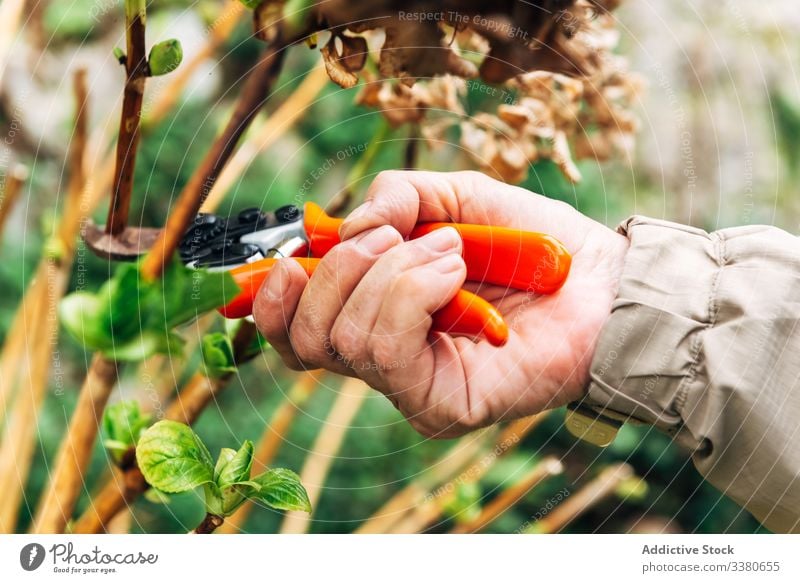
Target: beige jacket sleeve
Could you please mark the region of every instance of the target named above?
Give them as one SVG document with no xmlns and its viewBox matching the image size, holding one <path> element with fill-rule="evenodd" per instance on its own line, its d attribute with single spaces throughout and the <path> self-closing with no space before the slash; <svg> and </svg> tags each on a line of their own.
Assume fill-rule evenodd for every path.
<svg viewBox="0 0 800 583">
<path fill-rule="evenodd" d="M 658 426 L 692 449 L 694 464 L 709 482 L 747 509 L 768 528 L 777 532 L 800 532 L 800 239 L 776 228 L 763 226 L 740 227 L 709 233 L 691 227 L 634 216 L 618 228 L 631 242 L 617 296 L 593 360 L 587 402 L 599 410 Z"/>
</svg>

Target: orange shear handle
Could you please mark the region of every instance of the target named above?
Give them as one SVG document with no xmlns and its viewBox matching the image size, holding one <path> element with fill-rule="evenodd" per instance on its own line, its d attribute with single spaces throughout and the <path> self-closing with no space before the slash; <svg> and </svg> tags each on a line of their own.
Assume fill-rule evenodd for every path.
<svg viewBox="0 0 800 583">
<path fill-rule="evenodd" d="M 437 222 L 419 224 L 410 234 L 410 238 L 417 238 L 443 227 L 454 227 L 459 233 L 463 242 L 462 256 L 465 260 L 468 281 L 486 283 L 542 294 L 553 294 L 565 283 L 571 264 L 571 256 L 562 243 L 550 235 L 492 226 Z M 309 202 L 304 205 L 304 227 L 309 240 L 311 255 L 321 257 L 340 241 L 338 231 L 343 220 L 328 216 L 319 205 Z"/>
<path fill-rule="evenodd" d="M 432 329 L 439 332 L 472 337 L 485 337 L 493 346 L 502 346 L 507 342 L 509 333 L 507 325 L 495 307 L 480 297 L 464 290 L 459 290 L 453 299 L 433 315 Z M 219 310 L 226 318 L 240 318 L 251 315 L 254 301 L 259 289 L 278 259 L 268 258 L 238 267 L 230 271 L 241 292 L 228 304 Z M 310 277 L 320 260 L 316 258 L 291 258 L 302 266 Z"/>
</svg>

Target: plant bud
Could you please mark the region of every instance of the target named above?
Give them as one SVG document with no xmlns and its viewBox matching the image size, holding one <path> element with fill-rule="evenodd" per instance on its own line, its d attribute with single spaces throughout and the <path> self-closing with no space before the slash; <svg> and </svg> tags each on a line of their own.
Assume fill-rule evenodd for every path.
<svg viewBox="0 0 800 583">
<path fill-rule="evenodd" d="M 151 76 L 160 76 L 174 71 L 181 63 L 183 56 L 182 47 L 180 43 L 177 39 L 171 39 L 159 43 L 153 46 L 149 54 L 148 60 Z"/>
</svg>

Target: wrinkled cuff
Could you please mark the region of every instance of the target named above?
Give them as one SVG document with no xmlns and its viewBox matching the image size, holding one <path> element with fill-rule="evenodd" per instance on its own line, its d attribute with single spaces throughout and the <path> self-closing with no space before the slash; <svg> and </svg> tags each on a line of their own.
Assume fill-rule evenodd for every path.
<svg viewBox="0 0 800 583">
<path fill-rule="evenodd" d="M 637 421 L 657 426 L 674 434 L 681 424 L 681 410 L 694 375 L 700 349 L 700 332 L 712 322 L 714 290 L 720 270 L 720 240 L 718 236 L 692 227 L 634 215 L 617 227 L 630 241 L 617 296 L 612 306 L 612 312 L 601 333 L 591 367 L 591 378 L 584 404 L 607 416 L 626 421 Z"/>
</svg>

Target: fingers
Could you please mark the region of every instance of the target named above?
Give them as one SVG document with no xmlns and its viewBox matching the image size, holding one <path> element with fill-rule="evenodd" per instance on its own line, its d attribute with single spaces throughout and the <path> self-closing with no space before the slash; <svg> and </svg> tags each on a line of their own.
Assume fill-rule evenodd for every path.
<svg viewBox="0 0 800 583">
<path fill-rule="evenodd" d="M 343 241 L 377 225 L 389 224 L 395 227 L 403 236 L 407 236 L 418 222 L 429 221 L 447 221 L 478 224 L 488 224 L 521 228 L 526 217 L 535 216 L 545 204 L 558 204 L 522 189 L 507 185 L 478 172 L 460 172 L 446 173 L 411 171 L 389 171 L 380 173 L 369 188 L 366 202 L 351 213 L 345 220 L 340 229 L 340 235 Z"/>
<path fill-rule="evenodd" d="M 303 366 L 293 351 L 289 336 L 289 327 L 293 319 L 303 291 L 309 279 L 302 267 L 296 262 L 290 259 L 277 262 L 262 285 L 254 301 L 253 316 L 260 333 L 266 338 L 282 358 L 285 364 L 293 370 L 302 370 Z"/>
<path fill-rule="evenodd" d="M 379 375 L 372 374 L 368 346 L 372 342 L 373 330 L 386 299 L 393 289 L 404 282 L 413 294 L 412 300 L 424 306 L 441 304 L 448 299 L 444 294 L 450 290 L 449 280 L 445 290 L 440 288 L 436 269 L 425 271 L 426 280 L 415 271 L 415 267 L 435 265 L 450 270 L 464 265 L 461 259 L 461 239 L 453 228 L 445 228 L 433 232 L 416 240 L 405 243 L 394 248 L 379 259 L 358 284 L 336 320 L 331 331 L 331 341 L 336 351 L 355 373 L 371 384 L 377 382 Z M 408 314 L 409 329 L 419 333 L 424 341 L 430 326 L 429 315 L 416 310 Z M 398 306 L 398 311 L 403 310 L 405 306 Z M 411 283 L 417 286 L 411 291 Z"/>
<path fill-rule="evenodd" d="M 393 227 L 383 226 L 338 245 L 323 258 L 310 279 L 304 275 L 301 279 L 295 269 L 300 267 L 290 261 L 281 261 L 278 265 L 288 264 L 291 269 L 289 286 L 283 281 L 284 269 L 270 274 L 259 292 L 254 309 L 257 325 L 288 366 L 297 369 L 322 367 L 344 374 L 352 374 L 342 362 L 331 345 L 330 331 L 338 314 L 363 276 L 385 251 L 402 242 L 400 235 Z"/>
</svg>

